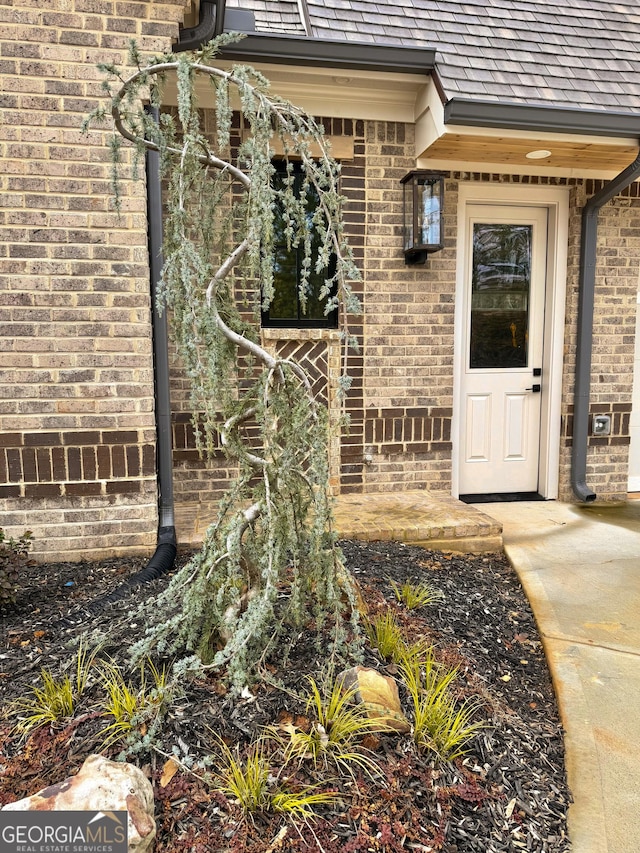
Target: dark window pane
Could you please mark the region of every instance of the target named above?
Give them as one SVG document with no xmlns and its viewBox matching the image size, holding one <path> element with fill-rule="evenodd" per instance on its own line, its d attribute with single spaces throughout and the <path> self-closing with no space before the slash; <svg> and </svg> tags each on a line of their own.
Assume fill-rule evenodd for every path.
<svg viewBox="0 0 640 853">
<path fill-rule="evenodd" d="M 471 303 L 470 368 L 482 369 L 495 368 L 526 367 L 528 363 L 528 336 L 531 270 L 532 225 L 489 224 L 475 223 L 473 230 L 472 290 Z"/>
<path fill-rule="evenodd" d="M 302 275 L 303 247 L 287 248 L 286 223 L 282 213 L 278 211 L 274 219 L 274 288 L 275 294 L 268 311 L 262 313 L 262 321 L 264 326 L 297 327 L 303 326 L 326 327 L 337 327 L 337 312 L 333 311 L 327 316 L 325 312 L 326 300 L 319 297 L 326 278 L 332 277 L 335 268 L 334 264 L 320 273 L 315 272 L 315 262 L 319 249 L 319 241 L 317 235 L 313 235 L 312 254 L 312 270 L 309 278 L 306 302 L 303 304 L 299 294 Z M 276 164 L 277 171 L 273 181 L 283 187 L 286 170 L 284 162 Z M 308 217 L 310 221 L 317 202 L 317 196 L 309 190 L 307 197 Z M 303 178 L 298 164 L 294 168 L 294 191 L 300 194 Z"/>
<path fill-rule="evenodd" d="M 296 294 L 297 282 L 297 266 L 295 253 L 287 251 L 286 245 L 275 245 L 274 250 L 274 272 L 276 284 L 274 296 L 269 309 L 269 317 L 274 318 L 291 318 L 297 316 L 297 298 Z"/>
</svg>

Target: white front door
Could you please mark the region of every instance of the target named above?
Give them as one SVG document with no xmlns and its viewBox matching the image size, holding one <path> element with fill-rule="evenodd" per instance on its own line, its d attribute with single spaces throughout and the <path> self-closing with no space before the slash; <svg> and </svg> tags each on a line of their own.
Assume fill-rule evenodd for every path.
<svg viewBox="0 0 640 853">
<path fill-rule="evenodd" d="M 494 493 L 536 493 L 539 488 L 541 411 L 545 377 L 543 360 L 544 336 L 545 290 L 547 273 L 548 211 L 546 207 L 470 204 L 466 206 L 464 280 L 465 341 L 460 414 L 459 494 L 464 495 L 484 495 Z"/>
</svg>

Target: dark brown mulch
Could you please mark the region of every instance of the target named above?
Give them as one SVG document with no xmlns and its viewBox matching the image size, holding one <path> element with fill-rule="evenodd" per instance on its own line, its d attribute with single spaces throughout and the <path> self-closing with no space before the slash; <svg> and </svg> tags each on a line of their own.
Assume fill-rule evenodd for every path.
<svg viewBox="0 0 640 853">
<path fill-rule="evenodd" d="M 294 826 L 280 815 L 262 814 L 246 820 L 237 807 L 203 780 L 207 769 L 198 769 L 201 758 L 215 750 L 213 731 L 243 748 L 266 726 L 294 721 L 304 726 L 306 675 L 318 677 L 327 662 L 309 637 L 301 633 L 283 671 L 272 670 L 282 687 L 262 682 L 242 699 L 227 693 L 222 682 L 211 676 L 195 679 L 173 703 L 153 746 L 128 758 L 144 767 L 156 787 L 157 853 L 196 851 L 324 851 L 330 853 L 357 851 L 443 850 L 447 853 L 491 853 L 525 851 L 561 853 L 571 850 L 566 835 L 566 813 L 570 797 L 565 778 L 562 734 L 554 694 L 535 622 L 516 575 L 502 555 L 459 556 L 393 543 L 343 542 L 342 548 L 372 613 L 392 607 L 408 638 L 426 637 L 436 645 L 440 658 L 459 667 L 458 688 L 461 697 L 477 697 L 487 727 L 480 731 L 464 759 L 446 765 L 417 750 L 409 737 L 381 735 L 368 740 L 380 768 L 380 777 L 337 778 L 334 772 L 304 767 L 290 774 L 290 786 L 325 782 L 340 798 L 316 820 Z M 87 602 L 106 594 L 144 566 L 144 560 L 122 559 L 102 562 L 30 566 L 26 569 L 16 610 L 0 617 L 0 689 L 3 711 L 0 721 L 0 805 L 21 797 L 76 771 L 89 753 L 100 749 L 99 730 L 104 726 L 90 700 L 68 724 L 37 730 L 26 742 L 11 731 L 16 718 L 11 701 L 28 695 L 44 666 L 56 674 L 75 654 L 67 641 L 89 623 L 104 626 L 116 612 L 108 608 L 88 616 L 80 610 Z M 390 582 L 419 581 L 426 578 L 444 594 L 443 601 L 411 612 L 397 603 Z M 161 775 L 171 754 L 197 769 L 197 776 L 181 767 L 169 781 Z M 368 648 L 364 663 L 392 675 L 395 671 Z M 147 596 L 167 581 L 163 578 L 132 594 Z M 116 757 L 119 747 L 111 747 L 106 753 Z"/>
</svg>

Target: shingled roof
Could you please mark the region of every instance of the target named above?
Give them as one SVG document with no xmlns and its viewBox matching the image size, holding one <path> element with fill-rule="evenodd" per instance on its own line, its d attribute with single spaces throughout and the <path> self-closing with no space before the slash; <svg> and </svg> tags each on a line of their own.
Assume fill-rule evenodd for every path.
<svg viewBox="0 0 640 853">
<path fill-rule="evenodd" d="M 640 9 L 637 2 L 597 2 L 593 0 L 566 0 L 561 4 L 523 0 L 467 0 L 457 3 L 444 0 L 262 0 L 227 0 L 227 6 L 254 10 L 257 32 L 277 32 L 340 41 L 436 48 L 436 66 L 446 97 L 506 103 L 523 103 L 630 113 L 640 110 Z"/>
<path fill-rule="evenodd" d="M 237 0 L 226 3 L 228 8 L 240 8 L 254 11 L 257 32 L 278 32 L 283 34 L 303 36 L 309 35 L 302 16 L 305 14 L 305 5 L 300 3 L 296 0 L 277 0 L 277 2 L 270 2 L 270 0 Z"/>
</svg>

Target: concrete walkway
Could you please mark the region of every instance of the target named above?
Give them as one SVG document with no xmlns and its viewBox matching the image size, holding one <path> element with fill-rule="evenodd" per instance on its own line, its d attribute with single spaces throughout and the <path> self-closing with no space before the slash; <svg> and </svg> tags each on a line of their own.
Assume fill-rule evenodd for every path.
<svg viewBox="0 0 640 853">
<path fill-rule="evenodd" d="M 482 504 L 482 511 L 502 522 L 504 548 L 519 576 L 535 614 L 553 678 L 565 732 L 566 766 L 574 801 L 569 811 L 569 835 L 574 853 L 638 853 L 640 849 L 640 821 L 637 816 L 640 799 L 640 502 L 612 505 L 594 503 L 586 506 L 549 502 Z"/>
</svg>

